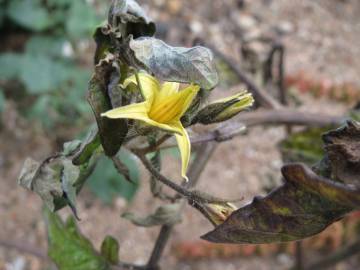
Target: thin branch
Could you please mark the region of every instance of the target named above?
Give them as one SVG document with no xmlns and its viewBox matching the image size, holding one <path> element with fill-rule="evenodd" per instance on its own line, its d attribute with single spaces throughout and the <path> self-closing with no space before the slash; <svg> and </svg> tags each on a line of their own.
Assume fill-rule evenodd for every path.
<svg viewBox="0 0 360 270">
<path fill-rule="evenodd" d="M 240 114 L 236 119 L 237 121 L 246 125 L 246 126 L 265 125 L 273 124 L 280 125 L 286 124 L 291 125 L 295 125 L 314 126 L 316 127 L 320 126 L 337 125 L 343 123 L 346 118 L 342 116 L 331 116 L 323 114 L 315 113 L 309 113 L 296 110 L 292 109 L 280 109 L 278 110 L 259 110 L 247 113 Z"/>
<path fill-rule="evenodd" d="M 157 269 L 158 267 L 158 263 L 162 255 L 168 241 L 172 232 L 174 225 L 163 225 L 160 230 L 159 234 L 154 246 L 149 260 L 147 264 L 147 269 Z"/>
<path fill-rule="evenodd" d="M 169 187 L 178 193 L 184 196 L 185 197 L 190 197 L 194 194 L 183 187 L 175 183 L 167 178 L 159 172 L 156 169 L 146 157 L 143 153 L 133 149 L 133 153 L 139 158 L 147 170 L 156 178 L 165 185 Z"/>
<path fill-rule="evenodd" d="M 111 270 L 145 270 L 147 269 L 146 266 L 140 265 L 131 264 L 131 263 L 120 262 L 116 265 L 113 265 L 111 266 Z"/>
<path fill-rule="evenodd" d="M 198 157 L 196 161 L 192 162 L 188 172 L 189 181 L 184 186 L 189 189 L 195 186 L 199 180 L 200 176 L 211 156 L 216 148 L 217 143 L 204 143 L 198 148 L 196 152 Z M 161 229 L 155 244 L 151 255 L 147 265 L 147 269 L 155 269 L 158 267 L 158 263 L 161 257 L 174 227 L 174 225 L 168 226 L 170 225 L 163 225 Z M 179 210 L 182 211 L 182 209 Z"/>
<path fill-rule="evenodd" d="M 297 241 L 295 244 L 295 269 L 298 270 L 304 270 L 303 257 L 303 250 L 302 241 Z M 316 267 L 315 269 L 317 269 Z"/>
<path fill-rule="evenodd" d="M 37 247 L 25 242 L 22 240 L 16 240 L 0 239 L 0 246 L 2 246 L 6 248 L 13 249 L 17 250 L 17 251 L 29 254 L 39 258 L 40 259 L 45 260 L 49 260 L 49 259 L 46 252 L 42 250 Z"/>
<path fill-rule="evenodd" d="M 244 133 L 245 127 L 248 127 L 260 125 L 282 125 L 297 126 L 295 125 L 314 127 L 338 126 L 346 121 L 346 117 L 332 116 L 315 113 L 308 113 L 286 108 L 279 110 L 260 110 L 244 113 L 237 116 L 235 120 L 230 121 L 223 125 L 213 130 L 208 131 L 195 136 L 191 136 L 190 139 L 192 145 L 214 141 L 219 142 L 231 139 L 234 137 Z M 173 143 L 169 143 L 159 147 L 162 149 L 169 148 L 177 145 Z"/>
<path fill-rule="evenodd" d="M 207 47 L 213 51 L 219 57 L 233 70 L 241 81 L 246 85 L 248 89 L 254 96 L 255 100 L 261 104 L 263 106 L 267 108 L 277 109 L 282 107 L 274 98 L 269 95 L 263 90 L 261 89 L 246 75 L 243 72 L 239 67 L 238 64 L 235 63 L 216 48 L 207 43 L 200 39 L 197 39 L 194 43 L 203 45 Z"/>
</svg>

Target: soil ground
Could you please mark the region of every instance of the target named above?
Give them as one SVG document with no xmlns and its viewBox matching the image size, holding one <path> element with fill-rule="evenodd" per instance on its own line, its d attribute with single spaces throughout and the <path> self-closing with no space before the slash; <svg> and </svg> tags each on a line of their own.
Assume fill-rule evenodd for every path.
<svg viewBox="0 0 360 270">
<path fill-rule="evenodd" d="M 210 1 L 152 0 L 143 2 L 151 17 L 160 24 L 159 30 L 171 45 L 190 45 L 194 38 L 200 36 L 232 58 L 241 61 L 240 50 L 241 43 L 239 38 L 241 27 L 248 27 L 250 31 L 280 31 L 286 48 L 286 73 L 291 74 L 301 71 L 305 71 L 320 78 L 330 78 L 333 83 L 344 82 L 360 83 L 360 18 L 360 2 L 356 0 L 325 0 L 311 1 L 261 0 L 245 1 L 245 8 L 240 10 L 241 1 L 230 0 Z M 24 241 L 39 250 L 46 250 L 46 230 L 41 215 L 41 201 L 37 196 L 19 187 L 16 182 L 22 163 L 27 156 L 40 160 L 57 150 L 44 132 L 33 123 L 29 123 L 20 118 L 11 104 L 7 104 L 6 113 L 0 135 L 0 239 L 11 239 L 20 242 Z M 282 163 L 276 145 L 285 135 L 283 127 L 265 128 L 258 127 L 250 129 L 246 136 L 240 136 L 219 146 L 201 178 L 198 188 L 210 193 L 231 198 L 245 196 L 243 204 L 249 202 L 254 195 L 264 194 L 263 189 L 269 178 L 280 179 L 279 172 Z M 143 170 L 143 180 L 138 194 L 132 205 L 127 205 L 123 199 L 117 199 L 111 207 L 102 204 L 87 189 L 78 197 L 78 207 L 81 218 L 80 226 L 83 233 L 98 247 L 105 235 L 115 235 L 121 244 L 121 259 L 141 264 L 146 262 L 158 232 L 158 228 L 139 228 L 120 218 L 120 214 L 126 209 L 135 211 L 140 214 L 145 214 L 155 209 L 159 202 L 150 197 L 146 174 Z M 193 209 L 186 206 L 183 217 L 183 222 L 176 227 L 168 247 L 162 260 L 163 269 L 193 270 L 203 270 L 288 269 L 293 263 L 292 256 L 285 254 L 259 257 L 255 256 L 234 258 L 230 260 L 214 259 L 195 261 L 179 261 L 170 247 L 182 241 L 195 241 L 201 235 L 211 229 L 211 225 Z M 45 269 L 45 263 L 37 258 L 11 249 L 0 247 L 0 269 L 27 269 L 32 270 Z M 332 101 L 325 97 L 316 100 L 309 96 L 298 96 L 303 103 L 301 110 L 339 115 L 343 113 L 351 106 Z M 360 261 L 351 260 L 332 269 L 356 269 Z M 178 162 L 170 159 L 164 173 L 172 175 L 172 171 L 179 171 Z M 215 96 L 222 96 L 225 89 L 215 89 Z M 22 261 L 26 263 L 26 268 L 14 268 Z M 65 216 L 70 214 L 68 210 L 62 210 L 61 214 Z"/>
</svg>

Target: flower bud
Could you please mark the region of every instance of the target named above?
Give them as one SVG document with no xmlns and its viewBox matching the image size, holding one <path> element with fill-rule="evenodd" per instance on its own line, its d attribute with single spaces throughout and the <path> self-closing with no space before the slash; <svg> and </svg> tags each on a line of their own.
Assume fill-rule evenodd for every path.
<svg viewBox="0 0 360 270">
<path fill-rule="evenodd" d="M 224 203 L 208 203 L 203 205 L 203 209 L 206 213 L 207 214 L 207 218 L 216 226 L 222 224 L 230 215 L 233 211 L 237 210 L 236 206 L 228 202 Z"/>
<path fill-rule="evenodd" d="M 253 105 L 254 101 L 252 94 L 247 92 L 248 91 L 244 91 L 237 94 L 214 102 L 199 111 L 196 117 L 197 122 L 204 124 L 208 124 L 225 121 L 231 118 L 240 112 L 249 107 Z"/>
</svg>

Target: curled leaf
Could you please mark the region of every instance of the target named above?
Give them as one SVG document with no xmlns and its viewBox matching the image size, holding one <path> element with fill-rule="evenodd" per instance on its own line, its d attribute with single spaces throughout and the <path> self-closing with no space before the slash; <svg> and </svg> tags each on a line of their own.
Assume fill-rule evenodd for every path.
<svg viewBox="0 0 360 270">
<path fill-rule="evenodd" d="M 285 184 L 273 191 L 267 196 L 263 198 L 254 198 L 253 202 L 237 210 L 223 223 L 218 226 L 212 231 L 202 236 L 203 239 L 213 242 L 222 243 L 253 243 L 255 244 L 299 240 L 319 233 L 332 223 L 343 217 L 347 213 L 360 207 L 360 191 L 343 185 L 317 175 L 304 165 L 300 164 L 292 164 L 283 167 L 282 172 L 285 179 Z"/>
<path fill-rule="evenodd" d="M 323 135 L 323 139 L 325 143 L 325 149 L 329 161 L 329 165 L 331 169 L 331 178 L 338 181 L 360 188 L 360 123 L 355 121 L 349 121 L 346 125 L 336 130 L 330 131 Z"/>
<path fill-rule="evenodd" d="M 146 217 L 139 217 L 135 215 L 132 213 L 123 213 L 122 217 L 129 220 L 134 224 L 138 226 L 144 227 L 148 227 L 160 225 L 172 225 L 177 223 L 181 221 L 181 217 L 179 212 L 180 206 L 181 208 L 180 204 L 168 204 L 166 205 L 160 206 L 154 213 Z"/>
<path fill-rule="evenodd" d="M 95 128 L 92 128 L 86 136 L 86 137 L 81 143 L 78 149 L 74 154 L 72 158 L 72 163 L 75 165 L 80 165 L 85 163 L 88 162 L 91 157 L 96 149 L 100 146 L 100 139 L 99 137 L 98 130 L 95 126 Z"/>
<path fill-rule="evenodd" d="M 112 65 L 113 59 L 110 54 L 109 57 L 101 61 L 96 67 L 95 73 L 89 83 L 88 100 L 95 116 L 98 127 L 100 139 L 102 145 L 104 149 L 105 154 L 109 156 L 114 156 L 120 148 L 122 143 L 126 136 L 128 129 L 126 120 L 122 119 L 110 119 L 105 117 L 101 117 L 101 114 L 111 109 L 111 102 L 107 93 L 108 86 L 109 82 L 108 79 L 111 73 L 114 71 Z"/>
<path fill-rule="evenodd" d="M 218 76 L 213 59 L 213 55 L 210 50 L 202 46 L 198 46 L 190 48 L 178 47 L 173 47 L 158 39 L 150 37 L 144 37 L 136 39 L 130 41 L 130 49 L 134 52 L 136 59 L 144 65 L 150 72 L 163 81 L 175 81 L 185 83 L 194 83 L 200 85 L 200 87 L 208 90 L 214 88 L 218 82 Z"/>
<path fill-rule="evenodd" d="M 151 36 L 155 33 L 156 29 L 155 25 L 148 17 L 144 11 L 136 1 L 132 0 L 113 0 L 109 11 L 108 18 L 108 23 L 114 28 L 119 28 L 122 36 L 134 35 L 134 37 L 147 36 Z"/>
<path fill-rule="evenodd" d="M 83 163 L 79 166 L 74 165 L 71 159 L 72 155 L 81 147 L 81 142 L 77 140 L 65 143 L 64 146 L 63 152 L 48 158 L 41 162 L 38 162 L 30 158 L 26 159 L 18 179 L 18 184 L 34 192 L 39 195 L 45 204 L 51 211 L 55 211 L 67 205 L 69 205 L 76 217 L 76 195 L 81 189 L 86 180 L 95 168 L 98 159 L 98 155 L 91 152 L 91 156 Z"/>
<path fill-rule="evenodd" d="M 48 208 L 53 211 L 57 208 L 57 201 L 62 198 L 63 194 L 62 186 L 60 179 L 61 169 L 61 165 L 56 159 L 55 162 L 47 161 L 41 163 L 34 160 L 28 157 L 25 162 L 19 176 L 18 181 L 19 185 L 23 186 L 23 187 L 35 192 L 39 195 Z"/>
</svg>

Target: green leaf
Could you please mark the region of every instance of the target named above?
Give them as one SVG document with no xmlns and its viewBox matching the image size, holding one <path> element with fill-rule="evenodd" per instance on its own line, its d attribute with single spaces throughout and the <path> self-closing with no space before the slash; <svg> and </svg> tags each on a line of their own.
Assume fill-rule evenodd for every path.
<svg viewBox="0 0 360 270">
<path fill-rule="evenodd" d="M 5 80 L 14 79 L 18 77 L 20 73 L 21 69 L 22 62 L 23 56 L 19 54 L 11 53 L 2 53 L 4 54 L 0 54 L 0 68 L 0 78 L 1 80 Z"/>
<path fill-rule="evenodd" d="M 211 51 L 204 47 L 198 46 L 190 48 L 176 47 L 172 47 L 157 38 L 145 37 L 143 38 L 135 39 L 130 41 L 130 49 L 134 52 L 136 59 L 144 65 L 152 73 L 161 80 L 168 81 L 176 81 L 184 83 L 194 83 L 199 85 L 205 89 L 212 89 L 218 84 L 218 76 L 213 59 L 213 55 Z"/>
<path fill-rule="evenodd" d="M 46 220 L 48 232 L 49 245 L 48 252 L 49 256 L 57 266 L 59 270 L 109 270 L 110 267 L 104 258 L 97 253 L 89 240 L 80 233 L 76 225 L 75 220 L 71 217 L 67 220 L 66 224 L 63 223 L 58 215 L 45 209 L 44 213 Z"/>
<path fill-rule="evenodd" d="M 137 216 L 132 213 L 123 213 L 122 217 L 129 220 L 134 224 L 138 226 L 144 227 L 148 227 L 162 225 L 172 225 L 180 222 L 181 220 L 181 216 L 179 211 L 181 207 L 181 204 L 177 203 L 173 203 L 175 204 L 169 204 L 161 206 L 158 208 L 156 210 L 153 214 L 151 214 L 146 217 L 141 217 Z"/>
<path fill-rule="evenodd" d="M 50 58 L 43 55 L 25 55 L 22 63 L 20 77 L 30 94 L 38 94 L 51 91 L 57 89 L 63 82 L 67 80 L 69 75 L 68 73 L 67 66 L 63 63 L 59 61 L 55 61 Z"/>
<path fill-rule="evenodd" d="M 78 39 L 89 36 L 94 31 L 95 27 L 99 24 L 99 20 L 98 20 L 93 7 L 89 5 L 83 0 L 72 1 L 72 3 L 69 12 L 67 15 L 66 26 L 67 33 L 73 38 Z"/>
<path fill-rule="evenodd" d="M 321 135 L 325 132 L 331 128 L 328 127 L 326 128 L 310 128 L 303 131 L 297 132 L 290 135 L 279 144 L 280 149 L 284 162 L 303 162 L 309 165 L 312 165 L 322 159 L 324 152 L 322 145 Z"/>
<path fill-rule="evenodd" d="M 52 57 L 63 57 L 63 47 L 66 41 L 62 38 L 53 36 L 35 35 L 34 34 L 27 42 L 25 48 L 26 54 L 44 55 Z"/>
<path fill-rule="evenodd" d="M 137 164 L 132 155 L 121 150 L 119 155 L 118 153 L 118 158 L 128 167 L 132 181 L 132 182 L 127 181 L 124 176 L 120 175 L 115 168 L 111 159 L 104 157 L 100 159 L 97 166 L 95 170 L 87 182 L 90 189 L 93 193 L 105 203 L 110 204 L 116 196 L 120 196 L 124 198 L 129 201 L 133 198 L 138 188 L 139 184 L 139 173 Z"/>
<path fill-rule="evenodd" d="M 51 17 L 46 8 L 44 8 L 39 0 L 12 0 L 9 4 L 7 11 L 7 15 L 15 22 L 21 26 L 26 28 L 30 30 L 38 31 L 42 31 L 47 29 L 52 26 L 52 22 Z"/>
<path fill-rule="evenodd" d="M 101 254 L 110 264 L 114 264 L 114 265 L 119 263 L 119 246 L 118 241 L 114 238 L 110 236 L 106 236 L 101 245 Z"/>
<path fill-rule="evenodd" d="M 3 89 L 1 87 L 0 89 L 0 114 L 4 111 L 5 105 L 5 97 L 3 93 Z"/>
<path fill-rule="evenodd" d="M 75 1 L 71 0 L 47 0 L 47 4 L 52 7 L 64 7 L 69 6 Z"/>
<path fill-rule="evenodd" d="M 54 109 L 52 105 L 52 101 L 51 96 L 47 95 L 48 94 L 43 94 L 37 98 L 35 102 L 26 112 L 26 117 L 30 118 L 31 119 L 36 119 L 40 121 L 44 127 L 48 128 L 48 129 L 53 127 L 54 125 L 53 114 L 54 116 Z"/>
<path fill-rule="evenodd" d="M 5 11 L 2 7 L 2 9 L 0 9 L 0 26 L 1 28 L 5 17 Z M 0 6 L 2 4 L 3 5 L 5 5 L 0 2 Z"/>
</svg>

